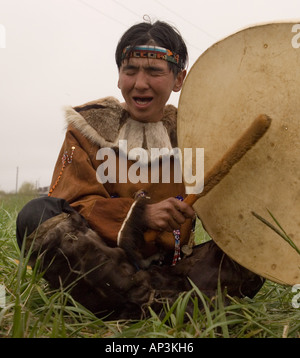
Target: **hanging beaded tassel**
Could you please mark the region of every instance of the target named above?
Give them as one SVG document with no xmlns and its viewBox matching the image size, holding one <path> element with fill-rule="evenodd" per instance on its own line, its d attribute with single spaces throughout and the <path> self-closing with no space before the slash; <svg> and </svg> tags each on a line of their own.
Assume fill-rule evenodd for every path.
<svg viewBox="0 0 300 358">
<path fill-rule="evenodd" d="M 50 190 L 48 194 L 48 196 L 51 196 L 52 193 L 58 184 L 60 180 L 64 170 L 67 164 L 71 164 L 72 162 L 74 152 L 75 148 L 73 145 L 72 148 L 71 155 L 69 156 L 67 151 L 65 151 L 62 157 L 62 167 L 60 171 L 59 175 L 55 182 L 55 183 Z"/>
<path fill-rule="evenodd" d="M 174 255 L 173 257 L 172 266 L 176 265 L 177 262 L 181 260 L 180 253 L 180 230 L 174 230 L 173 233 L 175 241 Z"/>
<path fill-rule="evenodd" d="M 176 265 L 177 262 L 181 260 L 180 251 L 181 251 L 180 244 L 180 237 L 181 235 L 180 230 L 174 230 L 173 233 L 174 238 L 175 242 L 174 253 L 172 264 L 172 266 Z M 176 199 L 183 201 L 183 197 L 181 196 L 177 196 Z"/>
</svg>

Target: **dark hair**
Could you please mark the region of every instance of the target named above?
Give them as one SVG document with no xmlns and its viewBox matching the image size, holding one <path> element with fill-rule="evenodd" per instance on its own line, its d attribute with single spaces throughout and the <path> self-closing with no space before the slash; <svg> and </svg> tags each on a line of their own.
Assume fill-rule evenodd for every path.
<svg viewBox="0 0 300 358">
<path fill-rule="evenodd" d="M 168 62 L 170 70 L 176 75 L 186 67 L 188 59 L 187 47 L 178 30 L 165 22 L 157 21 L 152 24 L 148 22 L 145 22 L 134 25 L 125 32 L 121 38 L 116 49 L 115 57 L 118 68 L 120 69 L 122 62 L 122 53 L 125 47 L 129 46 L 133 48 L 139 45 L 155 45 L 166 48 L 179 55 L 179 65 Z"/>
</svg>

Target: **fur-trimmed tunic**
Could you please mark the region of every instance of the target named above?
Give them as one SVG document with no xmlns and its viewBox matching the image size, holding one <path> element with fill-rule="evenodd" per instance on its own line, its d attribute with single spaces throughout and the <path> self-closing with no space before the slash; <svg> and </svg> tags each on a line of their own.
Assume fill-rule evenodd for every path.
<svg viewBox="0 0 300 358">
<path fill-rule="evenodd" d="M 102 318 L 115 319 L 137 319 L 148 316 L 148 306 L 159 315 L 162 311 L 167 299 L 169 307 L 175 302 L 180 292 L 192 289 L 191 280 L 207 297 L 213 297 L 221 286 L 222 292 L 226 287 L 227 295 L 241 297 L 246 296 L 253 297 L 263 284 L 263 280 L 255 274 L 237 264 L 222 252 L 212 240 L 193 248 L 192 255 L 184 257 L 174 265 L 170 265 L 167 256 L 172 258 L 174 251 L 174 236 L 167 242 L 162 239 L 147 240 L 143 215 L 145 203 L 185 194 L 184 184 L 142 183 L 101 183 L 97 180 L 96 173 L 101 161 L 97 159 L 98 148 L 111 148 L 119 159 L 123 149 L 118 147 L 119 140 L 127 139 L 128 148 L 142 147 L 147 151 L 152 147 L 160 148 L 165 147 L 170 148 L 176 146 L 176 109 L 172 106 L 166 106 L 163 120 L 157 124 L 141 123 L 132 120 L 119 102 L 111 97 L 66 110 L 68 126 L 65 139 L 55 168 L 50 192 L 55 198 L 41 197 L 28 202 L 17 217 L 17 237 L 20 244 L 26 235 L 25 252 L 30 255 L 29 263 L 33 268 L 38 261 L 38 268 L 52 287 L 56 289 L 67 288 L 74 299 Z M 161 264 L 153 263 L 148 266 L 140 266 L 145 262 L 151 262 L 153 257 L 144 259 L 156 252 L 161 244 L 172 252 L 166 254 Z M 194 301 L 188 301 L 186 310 L 192 315 L 194 308 Z M 138 252 L 144 253 L 140 257 L 132 256 L 132 242 Z M 142 190 L 147 193 L 150 199 L 136 197 Z M 181 234 L 185 225 L 190 231 L 190 223 L 187 219 L 187 224 L 181 226 Z M 135 162 L 127 160 L 128 168 Z M 139 250 L 141 241 L 143 250 Z"/>
<path fill-rule="evenodd" d="M 177 146 L 176 127 L 177 109 L 170 104 L 165 107 L 164 117 L 161 122 L 153 123 L 143 123 L 131 119 L 129 114 L 115 98 L 107 97 L 72 108 L 66 108 L 67 132 L 55 168 L 51 185 L 53 190 L 49 192 L 51 196 L 65 199 L 74 208 L 86 219 L 91 227 L 111 246 L 116 246 L 120 231 L 126 230 L 126 225 L 136 225 L 137 229 L 143 224 L 142 218 L 137 218 L 136 194 L 142 191 L 150 198 L 148 202 L 157 202 L 170 197 L 185 196 L 184 183 L 174 183 L 174 164 L 170 169 L 170 176 L 171 184 L 162 182 L 161 177 L 158 183 L 151 183 L 150 157 L 150 148 L 173 148 Z M 144 148 L 148 154 L 149 164 L 149 179 L 147 183 L 131 183 L 129 179 L 126 183 L 119 183 L 119 160 L 121 148 L 118 148 L 119 140 L 127 140 L 128 152 L 133 148 Z M 100 183 L 96 176 L 97 168 L 105 161 L 96 159 L 99 148 L 113 148 L 116 154 L 116 183 Z M 148 242 L 148 254 L 152 255 L 156 250 L 155 242 Z M 128 160 L 127 165 L 128 170 L 135 161 Z M 167 249 L 174 249 L 174 243 L 171 242 Z M 62 158 L 64 158 L 64 167 L 62 171 Z"/>
</svg>

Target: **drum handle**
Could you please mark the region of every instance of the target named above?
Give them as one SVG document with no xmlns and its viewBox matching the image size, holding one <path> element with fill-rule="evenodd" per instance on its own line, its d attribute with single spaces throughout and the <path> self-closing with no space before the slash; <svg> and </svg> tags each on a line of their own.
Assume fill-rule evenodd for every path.
<svg viewBox="0 0 300 358">
<path fill-rule="evenodd" d="M 255 119 L 250 126 L 234 144 L 204 177 L 204 188 L 202 192 L 198 194 L 191 194 L 187 195 L 184 201 L 191 206 L 200 198 L 206 195 L 211 190 L 229 173 L 231 169 L 258 141 L 267 131 L 271 124 L 271 118 L 263 113 Z M 161 232 L 153 230 L 150 230 L 145 233 L 145 238 L 147 242 L 156 241 L 160 237 L 164 237 L 164 242 L 171 240 L 174 241 L 173 234 L 168 232 Z M 181 237 L 181 241 L 183 244 L 188 242 L 188 238 Z"/>
<path fill-rule="evenodd" d="M 204 188 L 202 192 L 198 194 L 188 194 L 184 201 L 190 205 L 194 205 L 196 201 L 200 198 L 204 196 L 211 190 L 229 173 L 231 169 L 258 141 L 267 131 L 271 124 L 271 118 L 268 116 L 263 114 L 258 116 L 252 123 L 250 126 L 243 134 L 225 154 L 213 167 L 204 177 Z"/>
</svg>

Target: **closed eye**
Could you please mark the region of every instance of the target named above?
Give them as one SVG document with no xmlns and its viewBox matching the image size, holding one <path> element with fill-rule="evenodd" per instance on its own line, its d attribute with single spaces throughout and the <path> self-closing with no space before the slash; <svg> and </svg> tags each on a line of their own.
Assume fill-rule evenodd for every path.
<svg viewBox="0 0 300 358">
<path fill-rule="evenodd" d="M 144 66 L 144 71 L 151 76 L 159 76 L 164 74 L 165 72 L 166 71 L 162 68 L 157 66 L 146 66 L 145 68 Z M 123 66 L 122 70 L 126 75 L 131 76 L 136 74 L 140 69 L 140 67 L 130 64 Z"/>
<path fill-rule="evenodd" d="M 146 70 L 150 75 L 155 76 L 156 76 L 164 74 L 165 71 L 159 67 L 149 66 L 149 68 L 148 66 Z"/>
<path fill-rule="evenodd" d="M 127 66 L 124 66 L 122 70 L 125 74 L 131 76 L 129 75 L 133 75 L 137 73 L 139 69 L 137 66 L 129 65 L 125 65 Z"/>
</svg>

